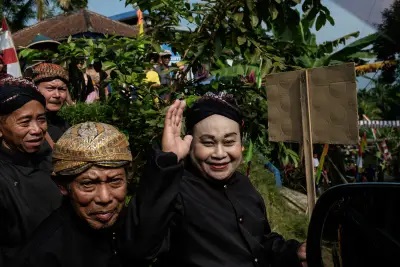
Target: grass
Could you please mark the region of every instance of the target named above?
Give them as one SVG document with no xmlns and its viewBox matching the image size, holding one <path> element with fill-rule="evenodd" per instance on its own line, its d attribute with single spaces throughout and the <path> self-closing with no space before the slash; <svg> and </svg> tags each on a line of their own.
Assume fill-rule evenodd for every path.
<svg viewBox="0 0 400 267">
<path fill-rule="evenodd" d="M 252 165 L 250 173 L 250 180 L 263 197 L 266 204 L 268 220 L 270 224 L 272 231 L 279 233 L 287 239 L 296 239 L 300 241 L 305 241 L 306 239 L 309 219 L 305 214 L 301 214 L 289 207 L 285 200 L 279 192 L 275 185 L 275 180 L 274 175 L 264 168 L 264 163 L 261 157 L 255 156 L 252 161 Z M 245 174 L 245 166 L 242 166 L 241 171 Z"/>
</svg>

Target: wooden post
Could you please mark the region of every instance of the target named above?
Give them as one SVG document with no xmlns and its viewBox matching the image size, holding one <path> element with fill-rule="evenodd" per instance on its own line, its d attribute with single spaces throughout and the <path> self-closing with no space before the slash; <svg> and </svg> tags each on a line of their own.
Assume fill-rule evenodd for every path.
<svg viewBox="0 0 400 267">
<path fill-rule="evenodd" d="M 305 169 L 307 189 L 308 209 L 308 213 L 310 218 L 316 201 L 315 184 L 315 179 L 313 161 L 313 149 L 312 130 L 310 108 L 310 98 L 308 82 L 308 72 L 306 69 L 301 75 L 300 92 L 301 106 L 302 124 L 303 142 L 305 165 Z"/>
</svg>

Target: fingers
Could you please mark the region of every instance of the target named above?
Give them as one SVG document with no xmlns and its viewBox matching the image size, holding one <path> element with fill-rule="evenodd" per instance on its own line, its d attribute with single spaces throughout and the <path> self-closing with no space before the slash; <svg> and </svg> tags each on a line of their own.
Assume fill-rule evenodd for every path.
<svg viewBox="0 0 400 267">
<path fill-rule="evenodd" d="M 176 113 L 177 115 L 177 109 L 179 108 L 180 104 L 181 101 L 177 100 L 168 108 L 165 118 L 165 123 L 164 121 L 165 126 L 171 126 L 174 124 Z"/>
<path fill-rule="evenodd" d="M 185 101 L 176 100 L 171 106 L 168 111 L 167 117 L 169 121 L 171 126 L 175 126 L 180 127 L 182 120 L 184 110 L 186 105 Z"/>
<path fill-rule="evenodd" d="M 180 105 L 177 111 L 175 124 L 177 128 L 179 133 L 181 132 L 182 123 L 183 117 L 183 113 L 186 105 L 185 101 L 181 101 Z"/>
</svg>

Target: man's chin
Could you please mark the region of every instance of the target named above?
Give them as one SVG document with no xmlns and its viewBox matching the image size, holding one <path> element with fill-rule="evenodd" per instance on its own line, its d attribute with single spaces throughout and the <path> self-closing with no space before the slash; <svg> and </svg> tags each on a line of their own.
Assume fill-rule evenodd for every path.
<svg viewBox="0 0 400 267">
<path fill-rule="evenodd" d="M 24 152 L 31 154 L 36 153 L 40 150 L 40 146 L 36 148 L 24 148 L 23 151 Z"/>
<path fill-rule="evenodd" d="M 231 177 L 232 173 L 228 172 L 209 172 L 208 175 L 211 179 L 218 180 L 222 181 L 225 180 L 229 179 Z"/>
<path fill-rule="evenodd" d="M 57 112 L 61 109 L 62 105 L 48 104 L 46 108 L 48 111 L 53 112 Z"/>
</svg>

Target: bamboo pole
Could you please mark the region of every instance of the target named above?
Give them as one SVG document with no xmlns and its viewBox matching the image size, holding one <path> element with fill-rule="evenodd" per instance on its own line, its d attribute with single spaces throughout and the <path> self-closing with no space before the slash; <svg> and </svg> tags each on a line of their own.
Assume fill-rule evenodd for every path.
<svg viewBox="0 0 400 267">
<path fill-rule="evenodd" d="M 301 109 L 302 121 L 303 143 L 305 163 L 305 169 L 307 189 L 308 213 L 310 218 L 314 208 L 316 200 L 315 183 L 315 179 L 313 161 L 313 150 L 312 129 L 311 118 L 310 103 L 310 99 L 308 77 L 308 71 L 306 70 L 301 74 L 300 91 Z"/>
</svg>

